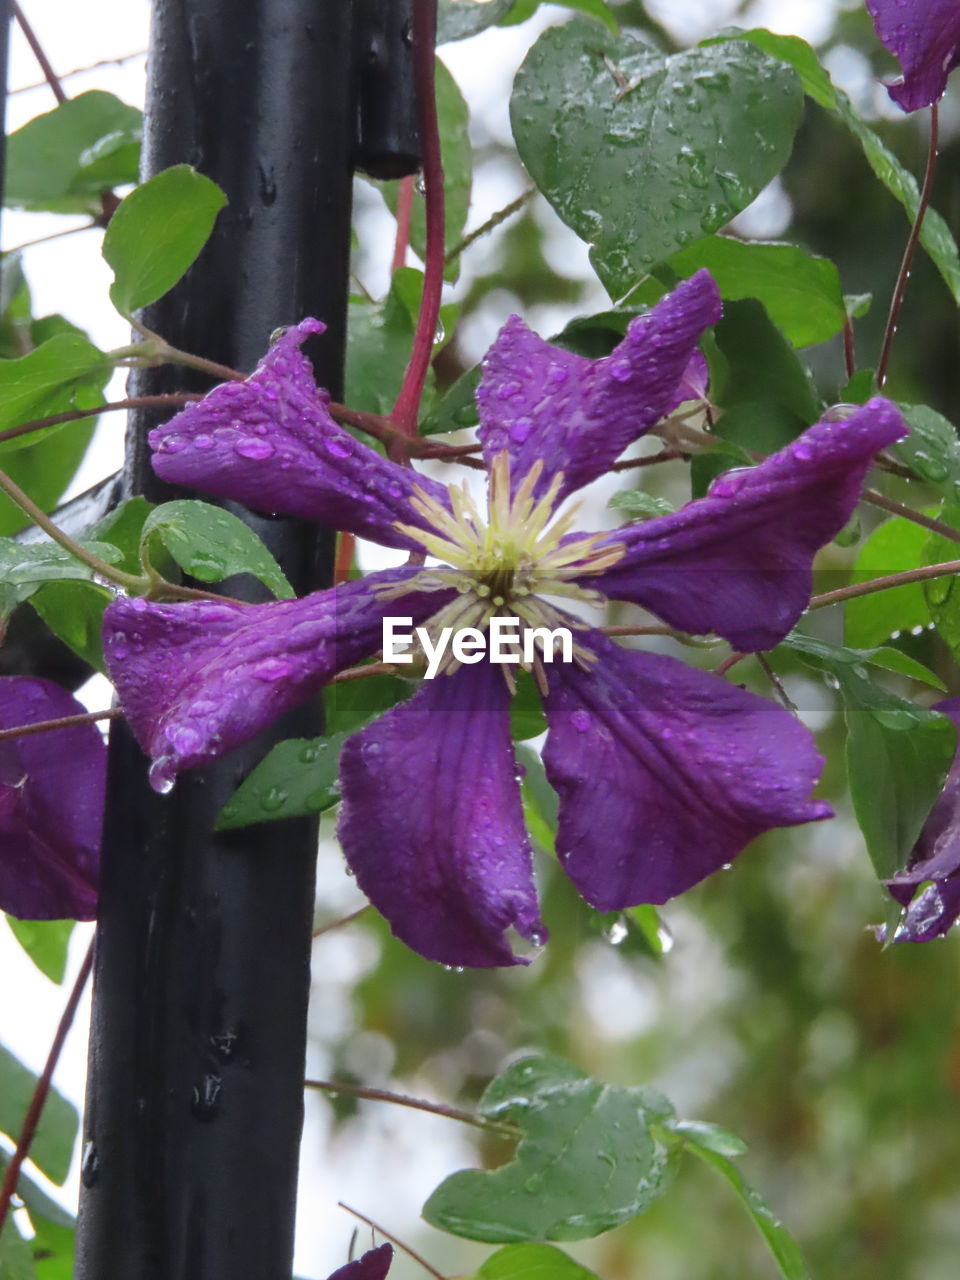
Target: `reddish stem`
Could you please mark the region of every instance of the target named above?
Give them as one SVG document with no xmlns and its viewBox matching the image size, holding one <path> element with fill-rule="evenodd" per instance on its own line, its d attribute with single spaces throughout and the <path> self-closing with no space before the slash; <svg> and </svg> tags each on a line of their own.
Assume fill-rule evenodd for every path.
<svg viewBox="0 0 960 1280">
<path fill-rule="evenodd" d="M 847 315 L 844 320 L 843 335 L 845 370 L 848 382 L 853 378 L 856 372 L 856 357 L 855 334 L 851 315 Z"/>
<path fill-rule="evenodd" d="M 737 664 L 748 655 L 744 653 L 735 652 L 730 655 L 714 669 L 714 674 L 718 676 L 723 676 Z"/>
<path fill-rule="evenodd" d="M 39 1079 L 25 1117 L 15 1150 L 6 1169 L 0 1191 L 0 1235 L 2 1233 L 23 1164 L 28 1156 L 51 1085 L 52 1077 L 57 1065 L 68 1033 L 74 1020 L 79 1003 L 91 971 L 94 952 L 94 942 L 92 939 L 59 1022 L 42 1074 Z"/>
<path fill-rule="evenodd" d="M 46 80 L 58 103 L 62 104 L 67 101 L 67 96 L 57 75 L 19 4 L 13 0 L 12 11 L 43 73 Z"/>
<path fill-rule="evenodd" d="M 914 257 L 918 245 L 924 219 L 931 198 L 936 170 L 939 142 L 939 106 L 935 102 L 930 109 L 930 131 L 926 170 L 917 211 L 905 249 L 891 303 L 877 368 L 876 378 L 878 389 L 883 389 L 886 380 L 890 357 Z"/>
<path fill-rule="evenodd" d="M 391 273 L 395 273 L 406 265 L 407 253 L 409 248 L 414 186 L 414 177 L 410 175 L 400 180 L 398 185 L 396 219 L 396 234 Z"/>
<path fill-rule="evenodd" d="M 343 531 L 339 534 L 334 572 L 334 585 L 339 585 L 347 581 L 352 567 L 356 544 L 355 536 L 351 532 Z"/>
<path fill-rule="evenodd" d="M 444 183 L 435 90 L 436 0 L 414 0 L 412 26 L 414 68 L 417 87 L 418 113 L 423 160 L 423 177 L 425 192 L 425 272 L 422 298 L 410 359 L 391 418 L 401 433 L 410 439 L 417 434 L 417 416 L 431 360 L 434 340 L 438 324 L 444 273 Z"/>
</svg>

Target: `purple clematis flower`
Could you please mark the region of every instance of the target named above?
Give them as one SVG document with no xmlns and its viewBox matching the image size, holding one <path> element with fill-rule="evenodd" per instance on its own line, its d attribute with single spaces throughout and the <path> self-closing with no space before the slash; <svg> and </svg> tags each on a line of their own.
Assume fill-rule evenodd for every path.
<svg viewBox="0 0 960 1280">
<path fill-rule="evenodd" d="M 94 724 L 81 724 L 45 733 L 0 740 L 0 909 L 22 919 L 91 919 L 96 915 L 98 877 L 106 766 L 106 753 L 102 737 Z M 0 728 L 8 728 L 83 713 L 86 709 L 61 687 L 43 679 L 20 677 L 0 678 Z"/>
<path fill-rule="evenodd" d="M 154 786 L 170 787 L 177 772 L 223 754 L 328 681 L 336 671 L 379 649 L 382 617 L 399 614 L 438 632 L 442 626 L 486 627 L 495 615 L 516 616 L 528 628 L 567 626 L 575 633 L 574 662 L 533 662 L 550 729 L 543 761 L 560 799 L 558 858 L 587 901 L 606 910 L 666 900 L 725 864 L 760 832 L 830 816 L 828 805 L 808 798 L 823 764 L 805 727 L 772 703 L 670 658 L 622 648 L 562 609 L 556 601 L 635 601 L 687 632 L 716 632 L 742 650 L 768 648 L 783 637 L 809 602 L 812 555 L 847 523 L 874 453 L 906 432 L 895 406 L 877 398 L 845 421 L 822 421 L 761 465 L 721 477 L 708 495 L 667 516 L 610 533 L 578 534 L 556 508 L 565 497 L 604 473 L 621 451 L 677 404 L 701 334 L 721 314 L 716 285 L 701 271 L 632 324 L 611 356 L 593 361 L 550 346 L 514 318 L 507 322 L 485 359 L 479 394 L 480 438 L 491 481 L 486 515 L 463 488 L 445 487 L 386 460 L 335 424 L 298 345 L 318 324 L 307 320 L 279 340 L 247 383 L 221 386 L 152 434 L 159 475 L 271 510 L 295 513 L 436 557 L 442 566 L 384 571 L 301 600 L 249 606 L 206 601 L 167 605 L 119 599 L 106 611 L 106 658 L 132 728 L 151 758 Z M 508 668 L 446 662 L 439 677 L 348 740 L 342 751 L 339 838 L 360 886 L 404 941 L 427 957 L 452 965 L 521 964 L 509 945 L 509 930 L 537 942 L 542 936 L 509 725 Z"/>
<path fill-rule="evenodd" d="M 888 87 L 889 96 L 905 111 L 911 112 L 936 103 L 944 93 L 949 75 L 960 63 L 960 6 L 956 0 L 865 0 L 880 41 L 901 62 L 903 78 Z"/>
<path fill-rule="evenodd" d="M 960 917 L 960 746 L 942 791 L 925 823 L 906 869 L 885 883 L 890 893 L 907 911 L 893 938 L 895 942 L 921 942 L 944 936 Z M 933 709 L 945 713 L 960 730 L 960 698 L 941 701 Z"/>
<path fill-rule="evenodd" d="M 337 1269 L 328 1280 L 385 1280 L 392 1261 L 393 1249 L 390 1244 L 384 1244 L 366 1252 L 360 1258 Z"/>
</svg>

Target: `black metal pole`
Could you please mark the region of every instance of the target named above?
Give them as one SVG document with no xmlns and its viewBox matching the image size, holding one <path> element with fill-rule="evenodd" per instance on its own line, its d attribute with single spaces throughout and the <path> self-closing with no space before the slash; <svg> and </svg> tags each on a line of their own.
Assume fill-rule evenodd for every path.
<svg viewBox="0 0 960 1280">
<path fill-rule="evenodd" d="M 112 739 L 76 1270 L 77 1280 L 290 1280 L 306 1025 L 316 834 L 315 822 L 298 820 L 222 836 L 212 834 L 214 818 L 235 786 L 274 740 L 319 731 L 317 712 L 308 709 L 206 771 L 185 775 L 168 798 L 147 789 L 143 756 L 121 726 Z M 341 389 L 348 272 L 351 179 L 357 114 L 355 14 L 353 0 L 155 0 L 146 126 L 145 173 L 188 161 L 220 183 L 230 200 L 207 249 L 180 287 L 148 311 L 145 322 L 178 346 L 235 367 L 252 368 L 276 326 L 317 314 L 330 328 L 310 349 L 319 380 L 338 396 Z M 300 593 L 329 582 L 330 543 L 297 521 L 252 519 Z M 166 497 L 150 470 L 144 437 L 152 419 L 143 412 L 130 424 L 126 492 Z M 139 374 L 135 390 L 143 394 L 198 386 L 197 375 L 169 367 Z"/>
</svg>

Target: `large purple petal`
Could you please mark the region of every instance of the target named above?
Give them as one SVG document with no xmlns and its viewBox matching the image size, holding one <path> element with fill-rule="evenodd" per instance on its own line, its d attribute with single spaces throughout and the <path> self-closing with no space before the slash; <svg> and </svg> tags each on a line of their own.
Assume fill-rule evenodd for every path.
<svg viewBox="0 0 960 1280">
<path fill-rule="evenodd" d="M 417 695 L 347 740 L 341 755 L 341 809 L 339 833 L 346 858 L 359 884 L 399 938 L 426 958 L 450 965 L 484 967 L 525 962 L 512 953 L 505 931 L 512 927 L 525 938 L 543 938 L 532 875 L 531 851 L 523 819 L 509 720 L 509 693 L 500 670 L 486 662 L 426 681 Z"/>
<path fill-rule="evenodd" d="M 391 1244 L 384 1244 L 376 1248 L 365 1252 L 362 1257 L 339 1268 L 330 1276 L 328 1280 L 385 1280 L 392 1260 L 393 1250 Z"/>
<path fill-rule="evenodd" d="M 893 403 L 877 397 L 844 421 L 822 421 L 808 429 L 794 443 L 755 466 L 722 474 L 705 497 L 691 502 L 676 513 L 613 532 L 599 546 L 620 543 L 627 549 L 623 558 L 605 573 L 581 580 L 610 597 L 639 603 L 681 630 L 696 633 L 716 632 L 742 651 L 764 650 L 780 642 L 806 607 L 811 593 L 813 557 L 848 521 L 859 498 L 863 481 L 876 453 L 908 430 Z"/>
<path fill-rule="evenodd" d="M 325 330 L 319 321 L 308 319 L 287 331 L 270 349 L 257 369 L 246 381 L 225 383 L 150 433 L 154 470 L 162 479 L 239 502 L 259 511 L 303 517 L 329 527 L 350 531 L 387 546 L 414 549 L 420 545 L 394 527 L 399 522 L 420 526 L 421 519 L 409 504 L 413 490 L 418 487 L 448 506 L 447 489 L 427 477 L 387 460 L 336 423 L 328 412 L 329 392 L 316 386 L 311 364 L 299 348 L 309 335 Z"/>
<path fill-rule="evenodd" d="M 563 663 L 546 666 L 551 691 L 545 703 L 549 732 L 543 756 L 549 780 L 561 798 L 556 852 L 585 900 L 606 911 L 641 903 L 662 903 L 730 862 L 754 838 L 768 829 L 830 817 L 829 805 L 807 799 L 823 765 L 809 732 L 785 711 L 766 700 L 673 659 L 621 648 L 595 631 L 585 641 L 601 659 L 587 672 Z"/>
<path fill-rule="evenodd" d="M 105 612 L 104 651 L 108 669 L 134 734 L 152 760 L 151 782 L 160 791 L 169 787 L 178 771 L 217 757 L 244 742 L 323 686 L 335 673 L 381 648 L 383 614 L 412 616 L 416 625 L 442 606 L 452 593 L 420 592 L 384 602 L 376 590 L 405 581 L 411 570 L 388 570 L 300 599 L 253 605 L 207 601 L 157 605 L 141 599 L 117 599 Z"/>
<path fill-rule="evenodd" d="M 886 883 L 893 898 L 908 909 L 894 937 L 895 942 L 921 942 L 945 935 L 960 917 L 960 745 L 942 791 L 924 825 L 906 869 Z M 934 709 L 946 714 L 960 730 L 960 698 L 941 701 Z"/>
<path fill-rule="evenodd" d="M 85 723 L 39 734 L 0 741 L 0 909 L 24 919 L 91 919 L 95 916 L 107 753 L 97 726 Z M 46 680 L 22 677 L 0 679 L 0 727 L 7 728 L 84 713 L 85 708 L 62 688 Z"/>
<path fill-rule="evenodd" d="M 949 73 L 960 64 L 960 6 L 956 0 L 867 0 L 867 8 L 873 20 L 879 39 L 901 64 L 903 75 L 901 80 L 887 87 L 891 98 L 908 112 L 932 105 L 944 94 Z"/>
<path fill-rule="evenodd" d="M 485 357 L 483 375 L 477 394 L 480 419 L 479 435 L 488 464 L 504 449 L 510 454 L 513 490 L 539 459 L 544 465 L 533 496 L 542 496 L 556 472 L 564 472 L 557 501 L 605 473 L 628 444 L 637 439 L 678 403 L 677 392 L 703 331 L 720 320 L 721 308 L 718 289 L 707 271 L 700 271 L 655 305 L 650 312 L 631 321 L 625 338 L 610 356 L 591 361 L 545 343 L 514 315 L 505 325 Z"/>
</svg>

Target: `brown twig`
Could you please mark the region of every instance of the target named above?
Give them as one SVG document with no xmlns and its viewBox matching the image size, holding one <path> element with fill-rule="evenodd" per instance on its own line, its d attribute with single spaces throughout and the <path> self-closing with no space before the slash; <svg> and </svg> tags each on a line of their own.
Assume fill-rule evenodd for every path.
<svg viewBox="0 0 960 1280">
<path fill-rule="evenodd" d="M 328 1092 L 342 1094 L 364 1100 L 385 1102 L 437 1115 L 492 1132 L 511 1139 L 517 1139 L 523 1136 L 520 1129 L 512 1125 L 498 1123 L 445 1104 L 434 1103 L 411 1096 L 343 1081 L 329 1081 L 308 1079 L 304 1082 L 306 1087 Z"/>
<path fill-rule="evenodd" d="M 122 718 L 124 714 L 120 708 L 113 708 L 99 712 L 82 713 L 29 724 L 0 729 L 0 740 L 23 737 L 70 727 L 76 725 L 89 724 L 104 720 L 110 720 Z"/>
</svg>

